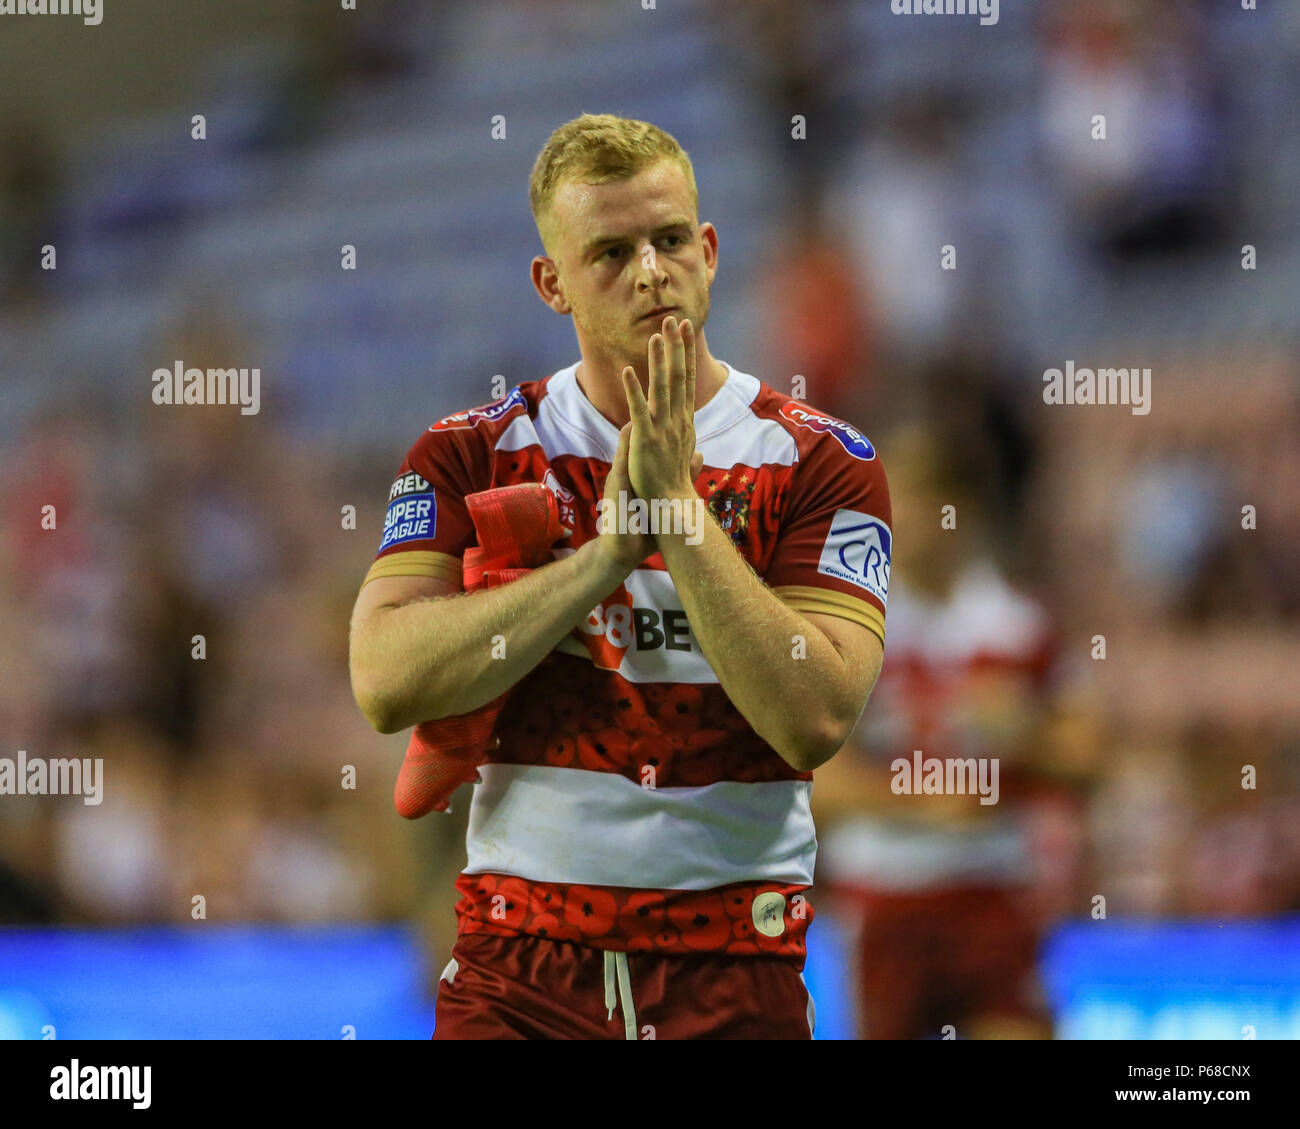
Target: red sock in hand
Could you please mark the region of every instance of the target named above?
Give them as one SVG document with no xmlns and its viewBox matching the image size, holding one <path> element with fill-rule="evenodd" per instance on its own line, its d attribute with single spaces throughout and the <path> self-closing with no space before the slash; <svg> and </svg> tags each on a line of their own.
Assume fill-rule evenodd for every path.
<svg viewBox="0 0 1300 1129">
<path fill-rule="evenodd" d="M 465 500 L 480 543 L 466 550 L 463 561 L 464 589 L 471 593 L 513 582 L 548 560 L 552 543 L 571 532 L 560 524 L 555 495 L 541 483 L 524 483 L 468 495 Z M 493 746 L 492 729 L 510 694 L 510 690 L 471 713 L 421 723 L 415 727 L 395 786 L 394 803 L 399 814 L 411 820 L 433 811 L 447 810 L 450 796 L 461 784 L 478 779 L 478 768 Z"/>
</svg>

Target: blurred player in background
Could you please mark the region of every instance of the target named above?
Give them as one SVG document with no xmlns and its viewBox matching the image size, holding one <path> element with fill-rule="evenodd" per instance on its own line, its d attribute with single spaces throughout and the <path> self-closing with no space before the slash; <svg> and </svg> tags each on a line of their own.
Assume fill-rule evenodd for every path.
<svg viewBox="0 0 1300 1129">
<path fill-rule="evenodd" d="M 484 406 L 437 421 L 412 446 L 392 488 L 384 539 L 354 608 L 351 660 L 354 692 L 367 717 L 382 733 L 469 713 L 510 690 L 473 794 L 455 948 L 438 990 L 436 1038 L 811 1038 L 815 1009 L 802 980 L 816 844 L 810 809 L 811 773 L 844 745 L 880 672 L 892 535 L 887 483 L 874 447 L 853 428 L 712 357 L 703 335 L 718 258 L 717 231 L 699 220 L 693 167 L 676 140 L 650 124 L 587 114 L 556 130 L 535 162 L 529 194 L 546 253 L 532 260 L 532 283 L 550 309 L 573 318 L 582 360 Z M 462 595 L 462 559 L 474 540 L 465 497 L 512 483 L 541 483 L 553 492 L 568 537 L 555 543 L 552 562 L 494 590 Z M 688 518 L 702 500 L 698 541 L 688 531 L 597 528 L 597 503 L 621 498 L 676 501 Z"/>
<path fill-rule="evenodd" d="M 891 478 L 906 547 L 891 597 L 890 654 L 868 713 L 855 731 L 848 750 L 818 774 L 814 811 L 822 831 L 823 880 L 860 912 L 855 969 L 862 1037 L 884 1039 L 941 1038 L 949 1025 L 959 1038 L 1050 1037 L 1051 1029 L 1037 977 L 1038 931 L 1029 902 L 1031 864 L 1025 804 L 1047 780 L 1035 767 L 1053 650 L 1047 617 L 1035 602 L 1012 588 L 980 547 L 981 528 L 974 491 L 968 489 L 943 445 L 921 430 L 907 429 L 890 439 Z M 975 794 L 912 794 L 894 791 L 896 759 L 914 764 L 913 750 L 922 750 L 923 764 L 954 758 L 997 760 L 997 802 L 983 805 Z"/>
</svg>

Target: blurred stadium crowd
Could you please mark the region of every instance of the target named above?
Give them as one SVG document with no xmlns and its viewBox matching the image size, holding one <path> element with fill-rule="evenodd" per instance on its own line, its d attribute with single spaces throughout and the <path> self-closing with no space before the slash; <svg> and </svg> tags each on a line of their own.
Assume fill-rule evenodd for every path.
<svg viewBox="0 0 1300 1129">
<path fill-rule="evenodd" d="M 490 400 L 493 375 L 534 380 L 577 359 L 572 329 L 532 295 L 526 266 L 540 247 L 527 207 L 527 171 L 551 129 L 583 110 L 653 120 L 689 150 L 722 257 L 708 333 L 715 354 L 785 392 L 803 375 L 805 400 L 862 428 L 882 453 L 893 492 L 897 553 L 885 674 L 850 748 L 816 777 L 825 906 L 859 918 L 874 957 L 856 970 L 869 1014 L 877 992 L 925 1027 L 950 1001 L 901 998 L 909 952 L 958 983 L 1012 977 L 1055 921 L 1089 916 L 1100 893 L 1110 915 L 1257 917 L 1300 912 L 1300 612 L 1299 211 L 1300 139 L 1284 110 L 1300 93 L 1300 11 L 1184 0 L 1002 5 L 1000 23 L 893 17 L 887 3 L 543 4 L 422 4 L 394 1 L 296 19 L 251 39 L 215 38 L 194 56 L 192 88 L 68 138 L 32 126 L 6 97 L 0 141 L 0 469 L 0 756 L 103 757 L 107 800 L 0 799 L 0 923 L 188 922 L 195 893 L 220 920 L 301 921 L 420 917 L 439 957 L 450 949 L 466 807 L 407 826 L 393 812 L 390 792 L 407 736 L 376 736 L 353 705 L 346 666 L 348 611 L 376 546 L 386 488 L 411 441 L 437 417 Z M 904 811 L 888 790 L 888 762 L 920 749 L 1001 758 L 1004 796 L 996 807 L 916 802 Z M 1067 362 L 1152 368 L 1152 411 L 1043 404 L 1041 374 Z M 153 405 L 150 373 L 180 360 L 188 367 L 260 366 L 263 411 Z M 958 527 L 940 531 L 938 507 L 952 504 Z M 358 270 L 339 269 L 343 244 L 356 247 Z M 58 270 L 39 269 L 44 245 L 57 247 Z M 190 138 L 194 113 L 206 115 L 207 141 Z M 1242 765 L 1256 766 L 1258 789 L 1242 790 Z"/>
</svg>

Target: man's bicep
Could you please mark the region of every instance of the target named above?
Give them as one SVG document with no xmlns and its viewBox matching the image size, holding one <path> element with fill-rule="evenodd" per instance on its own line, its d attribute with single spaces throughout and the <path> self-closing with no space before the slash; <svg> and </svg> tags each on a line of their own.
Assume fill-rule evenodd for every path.
<svg viewBox="0 0 1300 1129">
<path fill-rule="evenodd" d="M 377 612 L 400 607 L 418 600 L 456 595 L 462 591 L 460 585 L 442 577 L 429 575 L 390 575 L 373 577 L 364 584 L 359 593 L 354 607 L 353 623 L 359 623 Z"/>
<path fill-rule="evenodd" d="M 852 705 L 854 722 L 863 709 L 879 675 L 883 661 L 883 642 L 875 630 L 860 623 L 841 616 L 810 612 L 802 612 L 808 621 L 826 636 L 843 660 L 846 674 L 846 698 Z"/>
</svg>

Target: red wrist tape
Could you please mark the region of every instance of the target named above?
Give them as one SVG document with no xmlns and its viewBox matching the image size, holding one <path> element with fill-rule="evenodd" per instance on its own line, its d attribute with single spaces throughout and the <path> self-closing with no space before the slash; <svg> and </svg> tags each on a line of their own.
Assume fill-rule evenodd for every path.
<svg viewBox="0 0 1300 1129">
<path fill-rule="evenodd" d="M 560 523 L 555 494 L 541 483 L 523 483 L 467 495 L 465 502 L 480 543 L 466 550 L 462 562 L 463 588 L 471 593 L 513 582 L 550 559 L 550 545 L 571 532 Z M 394 801 L 398 813 L 408 819 L 417 819 L 434 810 L 447 810 L 450 796 L 459 785 L 478 779 L 477 769 L 490 750 L 496 721 L 509 696 L 510 690 L 471 713 L 426 722 L 415 726 L 395 786 Z"/>
</svg>

